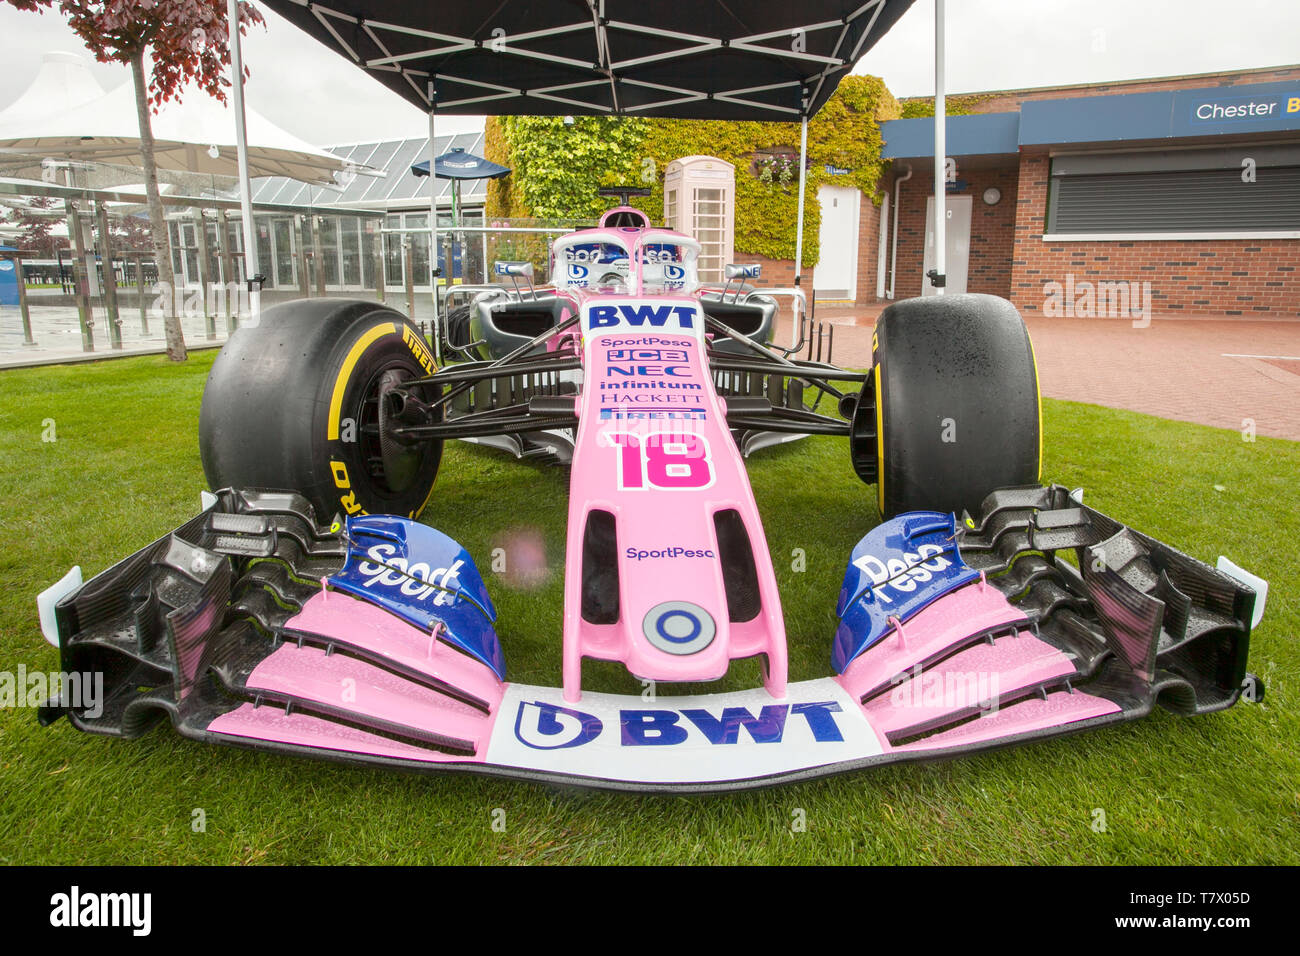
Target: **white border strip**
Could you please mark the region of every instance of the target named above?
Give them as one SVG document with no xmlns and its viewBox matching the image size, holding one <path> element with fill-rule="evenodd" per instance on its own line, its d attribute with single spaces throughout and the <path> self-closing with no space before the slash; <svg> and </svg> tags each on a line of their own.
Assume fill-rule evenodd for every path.
<svg viewBox="0 0 1300 956">
<path fill-rule="evenodd" d="M 1045 234 L 1041 237 L 1043 242 L 1087 242 L 1185 240 L 1230 240 L 1277 239 L 1300 239 L 1300 230 L 1279 230 L 1277 231 L 1255 232 L 1248 231 L 1153 233 L 1089 233 L 1067 234 Z"/>
</svg>

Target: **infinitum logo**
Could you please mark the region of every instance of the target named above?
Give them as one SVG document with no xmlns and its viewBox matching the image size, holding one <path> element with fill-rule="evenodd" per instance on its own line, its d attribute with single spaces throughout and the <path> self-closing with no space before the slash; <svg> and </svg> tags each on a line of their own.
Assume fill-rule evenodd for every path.
<svg viewBox="0 0 1300 956">
<path fill-rule="evenodd" d="M 55 927 L 70 928 L 91 928 L 130 927 L 135 937 L 148 936 L 151 930 L 151 893 L 83 893 L 75 884 L 68 893 L 56 893 L 51 898 L 50 924 Z"/>
</svg>

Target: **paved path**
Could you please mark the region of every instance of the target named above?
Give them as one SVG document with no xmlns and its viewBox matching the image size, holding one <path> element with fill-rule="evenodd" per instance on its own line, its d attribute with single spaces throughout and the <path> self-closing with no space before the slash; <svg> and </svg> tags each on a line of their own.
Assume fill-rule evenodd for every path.
<svg viewBox="0 0 1300 956">
<path fill-rule="evenodd" d="M 123 310 L 122 330 L 123 349 L 110 348 L 106 308 L 95 307 L 92 333 L 94 352 L 84 352 L 78 313 L 76 307 L 32 305 L 30 312 L 35 346 L 24 346 L 20 313 L 16 307 L 0 307 L 0 368 L 85 361 L 142 354 L 160 353 L 165 350 L 162 319 L 150 319 L 148 333 L 142 331 L 138 309 Z M 220 346 L 226 340 L 224 315 L 217 319 L 217 337 L 208 339 L 204 320 L 200 315 L 181 319 L 187 346 L 191 349 Z"/>
<path fill-rule="evenodd" d="M 1239 430 L 1252 420 L 1257 434 L 1300 441 L 1300 322 L 1292 320 L 1264 321 L 1155 317 L 1148 328 L 1134 328 L 1129 320 L 1031 317 L 1028 323 L 1037 358 L 1043 395 L 1142 412 L 1166 418 Z M 881 306 L 818 310 L 817 317 L 834 325 L 834 361 L 846 366 L 864 367 L 870 364 L 871 333 Z M 777 331 L 780 343 L 789 344 L 788 324 Z"/>
</svg>

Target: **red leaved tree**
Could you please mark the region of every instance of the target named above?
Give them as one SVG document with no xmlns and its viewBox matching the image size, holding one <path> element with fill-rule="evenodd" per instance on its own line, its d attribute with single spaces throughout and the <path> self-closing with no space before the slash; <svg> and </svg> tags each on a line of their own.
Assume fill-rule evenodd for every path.
<svg viewBox="0 0 1300 956">
<path fill-rule="evenodd" d="M 34 252 L 45 258 L 54 258 L 57 249 L 68 248 L 70 242 L 66 238 L 53 235 L 54 226 L 64 217 L 62 211 L 55 208 L 55 201 L 47 197 L 32 197 L 24 201 L 19 199 L 10 213 L 0 209 L 0 222 L 11 223 L 17 227 L 14 246 L 23 252 Z"/>
<path fill-rule="evenodd" d="M 186 348 L 172 293 L 175 287 L 166 222 L 159 191 L 150 114 L 190 84 L 225 102 L 229 61 L 226 0 L 6 0 L 19 9 L 35 11 L 56 7 L 100 62 L 120 62 L 130 66 L 135 87 L 141 153 L 159 281 L 165 293 L 165 328 L 167 355 L 180 362 L 186 358 Z M 239 4 L 240 31 L 263 21 L 260 12 L 242 0 Z M 151 66 L 146 80 L 146 53 Z"/>
</svg>

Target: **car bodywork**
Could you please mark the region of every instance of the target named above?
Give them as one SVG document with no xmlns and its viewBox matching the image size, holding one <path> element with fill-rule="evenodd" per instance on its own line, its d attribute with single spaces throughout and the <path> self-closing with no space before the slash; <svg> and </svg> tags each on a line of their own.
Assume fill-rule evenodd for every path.
<svg viewBox="0 0 1300 956">
<path fill-rule="evenodd" d="M 1035 486 L 994 491 L 976 516 L 909 511 L 867 532 L 850 556 L 828 645 L 833 676 L 790 683 L 781 600 L 742 454 L 753 435 L 831 434 L 874 448 L 872 392 L 852 390 L 870 377 L 768 348 L 710 313 L 693 239 L 643 224 L 580 232 L 555 245 L 561 266 L 548 326 L 499 357 L 451 365 L 385 393 L 384 440 L 509 437 L 520 449 L 569 435 L 571 470 L 560 688 L 512 682 L 490 594 L 470 555 L 453 540 L 414 521 L 351 509 L 326 528 L 306 500 L 289 492 L 225 489 L 198 517 L 78 588 L 51 594 L 65 672 L 106 674 L 107 698 L 97 712 L 63 697 L 41 711 L 46 723 L 65 715 L 82 730 L 132 737 L 166 715 L 183 735 L 202 740 L 416 770 L 463 770 L 619 789 L 726 790 L 1004 746 L 1142 717 L 1157 704 L 1186 715 L 1223 709 L 1241 697 L 1256 595 L 1250 586 L 1090 509 L 1064 488 Z M 715 680 L 749 656 L 762 660 L 763 686 L 740 692 L 649 699 L 599 693 L 583 686 L 583 660 L 615 661 L 654 685 Z M 565 256 L 594 250 L 606 274 L 589 279 Z M 854 453 L 854 468 L 869 479 L 871 455 Z"/>
</svg>

